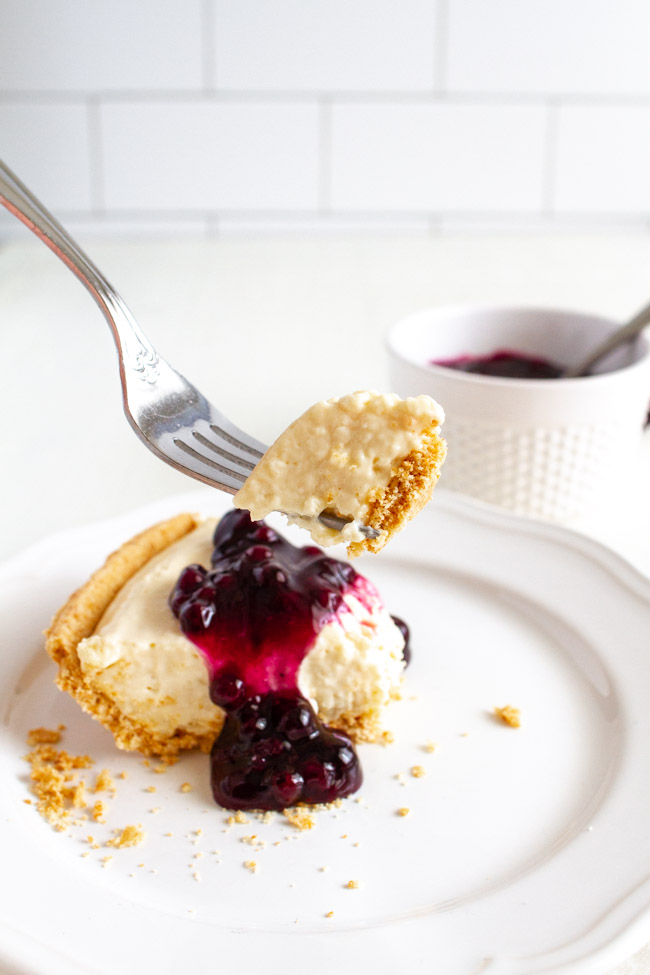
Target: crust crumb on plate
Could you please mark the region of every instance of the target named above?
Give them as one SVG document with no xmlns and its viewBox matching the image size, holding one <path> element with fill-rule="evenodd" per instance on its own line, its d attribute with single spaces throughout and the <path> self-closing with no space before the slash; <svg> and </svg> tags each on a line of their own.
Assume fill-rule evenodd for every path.
<svg viewBox="0 0 650 975">
<path fill-rule="evenodd" d="M 63 830 L 69 822 L 71 809 L 84 807 L 86 800 L 86 784 L 84 779 L 76 780 L 78 770 L 90 768 L 94 761 L 87 755 L 75 756 L 46 742 L 38 745 L 24 757 L 31 767 L 30 778 L 32 789 L 37 799 L 37 809 L 41 816 L 59 830 Z M 29 732 L 28 741 L 33 741 L 33 732 Z M 38 729 L 40 733 L 48 729 Z M 39 737 L 48 738 L 47 734 Z"/>
<path fill-rule="evenodd" d="M 144 842 L 146 835 L 140 824 L 135 825 L 131 824 L 126 826 L 121 830 L 117 830 L 115 836 L 106 842 L 106 846 L 118 848 L 134 847 L 139 845 Z"/>
<path fill-rule="evenodd" d="M 30 747 L 42 744 L 56 744 L 60 741 L 62 731 L 65 730 L 64 726 L 60 726 L 56 729 L 50 729 L 42 727 L 31 729 L 28 733 L 27 742 Z"/>
<path fill-rule="evenodd" d="M 519 728 L 521 724 L 520 709 L 509 705 L 502 707 L 494 707 L 494 713 L 495 717 L 508 726 L 515 728 Z"/>
<path fill-rule="evenodd" d="M 98 792 L 105 791 L 115 793 L 116 789 L 112 776 L 108 769 L 102 769 L 98 774 L 92 791 L 96 793 Z"/>
<path fill-rule="evenodd" d="M 313 816 L 303 808 L 297 807 L 293 807 L 283 810 L 283 814 L 291 825 L 301 831 L 311 830 L 315 824 Z"/>
</svg>

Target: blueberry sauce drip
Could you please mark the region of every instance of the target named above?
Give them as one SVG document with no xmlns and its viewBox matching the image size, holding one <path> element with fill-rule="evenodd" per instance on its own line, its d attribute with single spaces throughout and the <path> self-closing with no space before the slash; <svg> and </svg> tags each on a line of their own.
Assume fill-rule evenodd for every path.
<svg viewBox="0 0 650 975">
<path fill-rule="evenodd" d="M 445 360 L 432 360 L 431 364 L 469 373 L 477 374 L 499 378 L 534 379 L 556 379 L 560 377 L 564 370 L 559 366 L 546 359 L 510 350 L 499 350 L 491 354 L 483 356 L 473 356 L 467 355 Z"/>
<path fill-rule="evenodd" d="M 319 720 L 308 701 L 299 694 L 286 692 L 281 694 L 254 695 L 240 706 L 228 710 L 222 732 L 213 747 L 211 755 L 211 779 L 214 798 L 222 806 L 241 809 L 281 809 L 299 802 L 318 804 L 330 802 L 353 793 L 362 783 L 361 769 L 353 744 L 345 734 L 327 727 Z"/>
<path fill-rule="evenodd" d="M 376 594 L 373 586 L 349 565 L 327 556 L 316 546 L 295 547 L 262 522 L 253 522 L 246 511 L 232 511 L 221 520 L 215 531 L 211 570 L 193 564 L 182 571 L 169 603 L 186 636 L 199 648 L 209 668 L 211 700 L 226 711 L 224 726 L 213 747 L 211 757 L 211 780 L 215 800 L 225 807 L 243 809 L 282 809 L 297 802 L 324 803 L 350 794 L 360 787 L 362 778 L 358 757 L 348 736 L 324 725 L 297 687 L 298 668 L 322 628 L 340 612 L 348 612 L 342 596 L 351 592 L 369 611 Z"/>
<path fill-rule="evenodd" d="M 412 658 L 412 650 L 410 644 L 410 631 L 408 626 L 404 620 L 396 616 L 391 616 L 392 620 L 399 630 L 404 639 L 404 646 L 402 652 L 405 667 L 408 667 Z"/>
</svg>

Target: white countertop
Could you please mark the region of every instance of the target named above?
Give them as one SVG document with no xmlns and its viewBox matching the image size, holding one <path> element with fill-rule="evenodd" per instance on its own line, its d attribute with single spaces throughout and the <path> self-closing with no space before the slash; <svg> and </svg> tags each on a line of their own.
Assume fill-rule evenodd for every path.
<svg viewBox="0 0 650 975">
<path fill-rule="evenodd" d="M 388 389 L 383 336 L 390 323 L 419 307 L 447 303 L 531 304 L 588 310 L 624 319 L 647 301 L 650 290 L 650 238 L 644 235 L 457 236 L 363 240 L 265 240 L 126 242 L 83 241 L 94 260 L 116 286 L 159 351 L 240 426 L 267 443 L 313 401 L 362 388 Z M 139 443 L 122 414 L 117 362 L 110 333 L 92 300 L 76 280 L 43 246 L 29 240 L 0 248 L 0 322 L 3 358 L 0 404 L 3 414 L 0 558 L 6 558 L 46 534 L 111 516 L 189 487 L 188 479 L 162 464 Z M 610 545 L 650 576 L 650 439 L 646 437 L 635 482 L 621 485 L 621 504 L 592 523 L 574 526 Z M 650 949 L 618 970 L 617 975 L 650 973 Z"/>
</svg>

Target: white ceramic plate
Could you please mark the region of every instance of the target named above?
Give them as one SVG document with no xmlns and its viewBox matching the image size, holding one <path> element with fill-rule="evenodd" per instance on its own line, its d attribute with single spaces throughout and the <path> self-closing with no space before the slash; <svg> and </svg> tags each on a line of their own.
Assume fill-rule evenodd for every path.
<svg viewBox="0 0 650 975">
<path fill-rule="evenodd" d="M 239 972 L 338 971 L 435 971 L 444 975 L 600 974 L 650 940 L 650 659 L 650 584 L 614 554 L 582 537 L 464 502 L 444 493 L 378 557 L 363 559 L 360 568 L 376 582 L 390 610 L 410 622 L 414 655 L 402 701 L 394 705 L 390 720 L 396 739 L 392 747 L 361 746 L 365 780 L 360 799 L 316 815 L 314 829 L 300 833 L 282 817 L 227 826 L 227 814 L 210 802 L 207 757 L 188 756 L 162 776 L 113 746 L 112 738 L 52 685 L 54 668 L 43 653 L 41 632 L 60 603 L 124 538 L 161 517 L 183 510 L 221 511 L 230 502 L 214 492 L 197 491 L 107 522 L 47 539 L 0 569 L 1 667 L 0 836 L 0 961 L 8 970 L 43 975 Z M 100 768 L 127 772 L 109 806 L 106 825 L 90 822 L 57 833 L 29 806 L 25 741 L 28 728 L 66 724 L 64 746 L 73 753 L 89 752 Z M 148 836 L 141 847 L 118 850 L 88 846 L 86 835 L 103 844 L 115 828 L 140 821 Z M 495 720 L 492 709 L 509 704 L 521 708 L 522 726 L 515 730 Z M 249 846 L 241 837 L 254 835 L 265 844 Z M 426 769 L 423 778 L 409 774 L 416 764 Z M 242 864 L 255 859 L 257 874 Z"/>
</svg>

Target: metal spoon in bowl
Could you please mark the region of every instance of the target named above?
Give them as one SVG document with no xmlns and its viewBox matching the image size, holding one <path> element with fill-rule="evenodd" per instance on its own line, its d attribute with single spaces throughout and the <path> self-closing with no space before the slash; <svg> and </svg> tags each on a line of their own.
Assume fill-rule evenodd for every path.
<svg viewBox="0 0 650 975">
<path fill-rule="evenodd" d="M 564 370 L 559 378 L 575 378 L 586 375 L 589 371 L 599 360 L 618 347 L 636 337 L 650 322 L 650 303 L 637 313 L 629 322 L 617 329 L 576 366 Z"/>
</svg>

